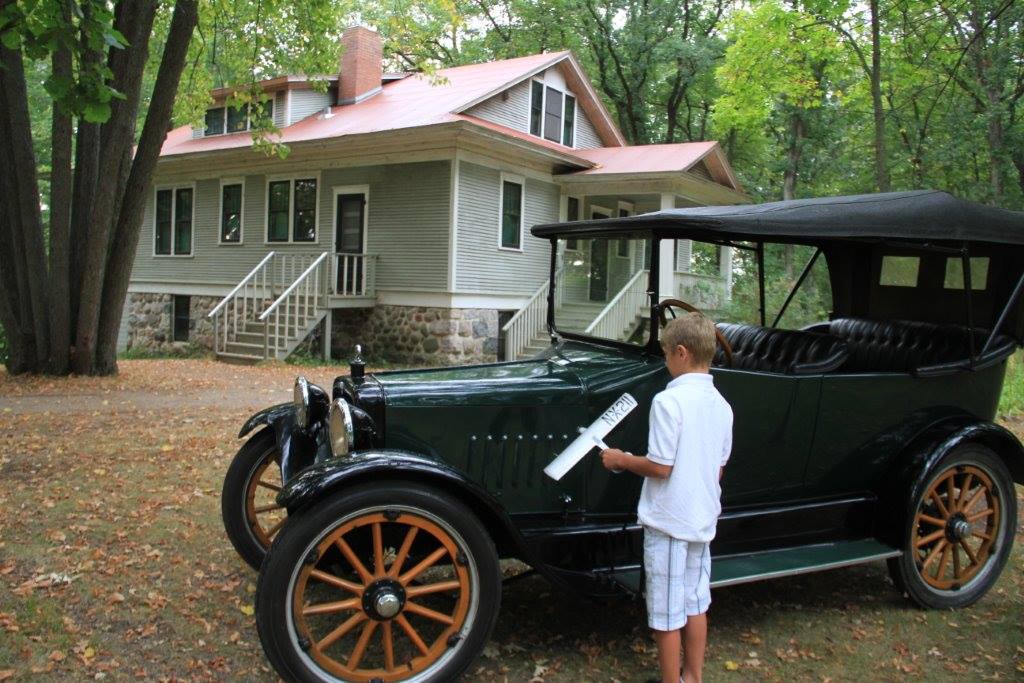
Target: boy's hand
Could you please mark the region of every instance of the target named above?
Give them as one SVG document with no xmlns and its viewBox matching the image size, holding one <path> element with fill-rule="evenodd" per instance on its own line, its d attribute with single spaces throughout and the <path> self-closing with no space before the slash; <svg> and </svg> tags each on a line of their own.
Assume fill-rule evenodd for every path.
<svg viewBox="0 0 1024 683">
<path fill-rule="evenodd" d="M 612 471 L 620 471 L 624 469 L 623 461 L 628 455 L 620 449 L 612 448 L 601 451 L 602 463 L 605 468 Z"/>
</svg>

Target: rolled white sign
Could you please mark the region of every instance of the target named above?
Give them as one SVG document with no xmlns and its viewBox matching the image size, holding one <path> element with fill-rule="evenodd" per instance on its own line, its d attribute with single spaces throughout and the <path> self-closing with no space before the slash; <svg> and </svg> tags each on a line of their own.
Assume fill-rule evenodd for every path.
<svg viewBox="0 0 1024 683">
<path fill-rule="evenodd" d="M 629 393 L 625 393 L 617 400 L 587 428 L 544 469 L 544 473 L 553 479 L 558 481 L 589 452 L 616 426 L 639 404 Z"/>
</svg>

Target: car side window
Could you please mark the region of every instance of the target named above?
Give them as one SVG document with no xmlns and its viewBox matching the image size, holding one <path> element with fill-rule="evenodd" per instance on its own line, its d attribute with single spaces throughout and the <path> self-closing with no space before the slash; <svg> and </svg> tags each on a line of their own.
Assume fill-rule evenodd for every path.
<svg viewBox="0 0 1024 683">
<path fill-rule="evenodd" d="M 905 256 L 883 255 L 879 284 L 883 286 L 898 287 L 917 287 L 920 268 L 920 257 L 914 256 Z"/>
</svg>

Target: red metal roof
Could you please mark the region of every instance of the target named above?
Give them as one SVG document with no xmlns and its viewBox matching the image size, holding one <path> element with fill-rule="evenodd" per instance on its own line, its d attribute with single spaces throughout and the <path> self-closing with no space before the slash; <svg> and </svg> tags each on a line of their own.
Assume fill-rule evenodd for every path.
<svg viewBox="0 0 1024 683">
<path fill-rule="evenodd" d="M 557 52 L 439 70 L 434 76 L 417 75 L 384 84 L 381 93 L 355 104 L 332 107 L 330 118 L 317 113 L 282 129 L 281 134 L 272 138 L 276 142 L 291 143 L 423 126 L 459 120 L 455 113 L 466 105 L 566 58 L 569 52 Z M 192 139 L 190 126 L 182 126 L 170 132 L 160 155 L 168 156 L 251 146 L 251 136 L 248 132 Z M 533 137 L 531 142 L 541 142 Z"/>
<path fill-rule="evenodd" d="M 596 164 L 593 168 L 577 172 L 577 175 L 582 175 L 672 172 L 684 172 L 689 169 L 717 146 L 717 142 L 701 142 L 613 147 L 575 150 L 576 154 Z"/>
</svg>

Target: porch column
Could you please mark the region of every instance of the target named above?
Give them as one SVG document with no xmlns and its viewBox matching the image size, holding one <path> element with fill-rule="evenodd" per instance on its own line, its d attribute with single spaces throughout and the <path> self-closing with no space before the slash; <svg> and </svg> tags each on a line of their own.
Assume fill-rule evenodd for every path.
<svg viewBox="0 0 1024 683">
<path fill-rule="evenodd" d="M 323 322 L 324 328 L 322 336 L 322 355 L 325 363 L 329 363 L 331 359 L 331 341 L 332 323 L 333 311 L 328 309 Z"/>
<path fill-rule="evenodd" d="M 676 298 L 678 294 L 674 293 L 675 248 L 675 240 L 664 239 L 659 246 L 659 285 L 658 289 L 659 301 L 668 298 Z M 660 210 L 675 209 L 675 195 L 671 193 L 660 193 Z"/>
</svg>

